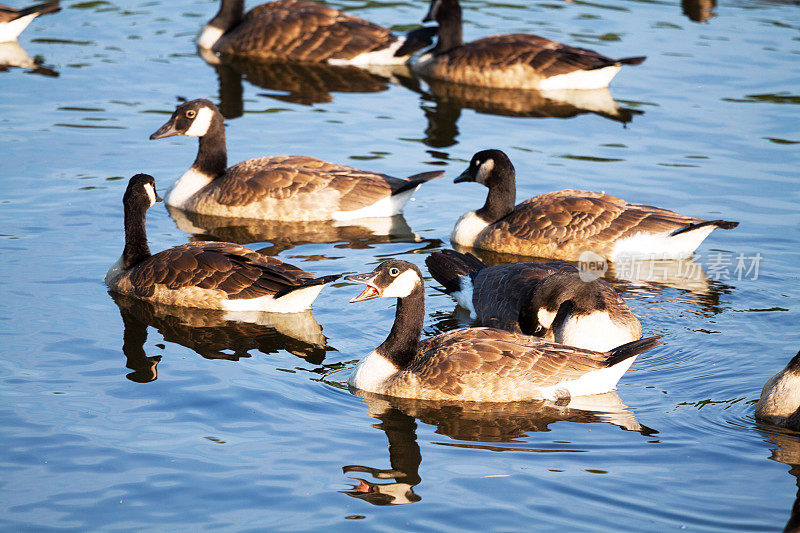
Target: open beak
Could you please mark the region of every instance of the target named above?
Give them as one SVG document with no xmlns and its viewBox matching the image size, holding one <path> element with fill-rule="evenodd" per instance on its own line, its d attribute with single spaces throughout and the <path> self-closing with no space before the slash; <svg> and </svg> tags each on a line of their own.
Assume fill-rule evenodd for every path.
<svg viewBox="0 0 800 533">
<path fill-rule="evenodd" d="M 454 179 L 454 183 L 470 182 L 475 180 L 474 179 L 472 175 L 471 175 L 469 171 L 471 169 L 467 168 L 464 172 Z"/>
<path fill-rule="evenodd" d="M 174 128 L 174 123 L 172 119 L 171 119 L 163 125 L 155 132 L 148 139 L 152 140 L 164 138 L 181 134 Z"/>
<path fill-rule="evenodd" d="M 374 280 L 378 275 L 374 272 L 347 276 L 343 279 L 366 285 L 366 287 L 361 294 L 351 299 L 348 303 L 353 303 L 378 298 L 381 296 L 380 292 L 374 284 Z"/>
</svg>

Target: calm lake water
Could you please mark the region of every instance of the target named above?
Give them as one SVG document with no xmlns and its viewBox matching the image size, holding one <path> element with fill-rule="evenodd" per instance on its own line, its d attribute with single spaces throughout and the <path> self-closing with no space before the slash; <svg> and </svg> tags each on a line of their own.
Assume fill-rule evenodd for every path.
<svg viewBox="0 0 800 533">
<path fill-rule="evenodd" d="M 800 7 L 793 1 L 731 0 L 715 8 L 705 1 L 465 1 L 465 37 L 527 31 L 617 56 L 648 55 L 644 65 L 624 69 L 614 81 L 601 109 L 516 94 L 466 93 L 429 85 L 399 72 L 389 79 L 356 71 L 208 66 L 195 52 L 193 38 L 218 5 L 212 0 L 66 1 L 61 12 L 35 20 L 19 43 L 42 67 L 0 71 L 0 389 L 0 465 L 0 528 L 7 530 L 253 529 L 300 530 L 604 530 L 781 531 L 799 490 L 800 436 L 761 425 L 751 415 L 763 383 L 800 349 L 800 171 Z M 161 193 L 189 166 L 196 152 L 195 139 L 147 140 L 183 97 L 219 102 L 226 117 L 230 162 L 271 154 L 304 154 L 400 176 L 443 168 L 447 176 L 423 186 L 401 218 L 366 227 L 238 225 L 169 214 L 162 204 L 149 212 L 148 231 L 153 251 L 199 238 L 235 239 L 320 274 L 369 271 L 384 258 L 399 257 L 422 265 L 427 252 L 449 246 L 449 233 L 458 215 L 483 203 L 485 188 L 452 183 L 476 150 L 505 149 L 518 169 L 518 200 L 559 188 L 586 188 L 707 218 L 738 219 L 738 229 L 716 232 L 700 247 L 694 262 L 633 272 L 621 265 L 608 274 L 650 334 L 663 334 L 664 344 L 639 357 L 614 394 L 580 399 L 566 407 L 541 405 L 447 406 L 358 398 L 344 388 L 350 367 L 386 337 L 393 318 L 394 301 L 346 302 L 361 290 L 347 281 L 328 286 L 307 316 L 260 325 L 227 322 L 212 313 L 158 309 L 109 296 L 102 278 L 123 247 L 121 194 L 133 173 L 152 173 Z M 425 13 L 427 2 L 342 0 L 328 3 L 401 32 L 414 26 Z M 469 319 L 428 283 L 426 335 L 469 324 Z"/>
</svg>

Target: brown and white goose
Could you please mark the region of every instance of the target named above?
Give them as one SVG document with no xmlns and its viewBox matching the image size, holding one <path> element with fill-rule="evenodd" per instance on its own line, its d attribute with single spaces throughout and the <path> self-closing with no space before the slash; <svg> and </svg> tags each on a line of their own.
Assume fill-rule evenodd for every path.
<svg viewBox="0 0 800 533">
<path fill-rule="evenodd" d="M 285 221 L 336 220 L 391 216 L 398 214 L 421 184 L 442 175 L 442 171 L 426 172 L 402 179 L 332 163 L 306 156 L 272 156 L 247 160 L 227 168 L 227 152 L 223 118 L 216 106 L 208 100 L 198 99 L 179 105 L 169 120 L 150 136 L 150 140 L 179 135 L 199 137 L 199 149 L 193 165 L 167 192 L 166 204 L 183 210 L 210 215 Z"/>
<path fill-rule="evenodd" d="M 515 206 L 516 187 L 514 166 L 504 152 L 492 149 L 474 154 L 469 166 L 454 182 L 478 182 L 490 189 L 483 208 L 466 213 L 458 220 L 451 235 L 451 240 L 459 245 L 519 255 L 543 257 L 569 261 L 578 260 L 582 252 L 591 251 L 613 261 L 624 256 L 645 256 L 652 259 L 687 258 L 714 229 L 734 229 L 739 223 L 721 220 L 710 221 L 643 204 L 632 204 L 608 194 L 570 189 L 547 193 L 528 199 Z"/>
<path fill-rule="evenodd" d="M 768 380 L 764 386 L 759 400 L 755 408 L 755 417 L 764 422 L 773 425 L 789 428 L 800 432 L 800 351 L 790 361 L 785 368 Z"/>
<path fill-rule="evenodd" d="M 439 24 L 437 45 L 420 57 L 413 67 L 416 72 L 425 77 L 472 85 L 508 88 L 549 90 L 554 89 L 594 89 L 607 87 L 622 65 L 639 65 L 646 57 L 632 57 L 620 59 L 609 58 L 591 50 L 565 45 L 539 36 L 527 34 L 511 34 L 486 37 L 467 43 L 462 41 L 462 12 L 458 0 L 431 0 L 430 10 L 424 21 L 436 20 Z"/>
<path fill-rule="evenodd" d="M 263 311 L 292 313 L 307 310 L 325 285 L 337 279 L 338 275 L 319 277 L 272 257 L 266 257 L 240 245 L 222 242 L 191 242 L 151 255 L 147 242 L 145 226 L 146 210 L 161 199 L 156 196 L 154 178 L 145 174 L 137 174 L 131 178 L 123 198 L 125 222 L 125 246 L 122 256 L 108 271 L 105 282 L 112 291 L 150 301 L 168 305 L 214 309 L 237 312 L 246 311 Z"/>
<path fill-rule="evenodd" d="M 58 12 L 60 9 L 59 3 L 56 1 L 37 4 L 21 9 L 17 9 L 0 4 L 0 42 L 15 41 L 21 33 L 31 22 L 35 18 L 40 15 Z"/>
<path fill-rule="evenodd" d="M 425 261 L 431 275 L 467 310 L 484 325 L 543 338 L 558 343 L 603 352 L 641 337 L 641 324 L 622 299 L 608 283 L 599 279 L 584 281 L 576 267 L 568 263 L 542 263 L 525 261 L 488 267 L 479 259 L 471 254 L 464 254 L 451 250 L 431 253 Z"/>
<path fill-rule="evenodd" d="M 278 0 L 256 6 L 245 15 L 244 0 L 221 0 L 220 9 L 204 28 L 198 40 L 198 47 L 226 56 L 239 56 L 258 59 L 281 59 L 339 64 L 369 65 L 405 63 L 412 53 L 429 45 L 432 41 L 431 35 L 417 30 L 410 39 L 394 36 L 389 29 L 318 3 L 304 0 Z M 395 54 L 402 46 L 405 50 L 402 56 Z"/>
<path fill-rule="evenodd" d="M 502 402 L 536 399 L 554 400 L 567 397 L 602 393 L 612 390 L 637 355 L 659 344 L 659 337 L 653 337 L 625 344 L 607 352 L 598 352 L 549 342 L 539 338 L 491 328 L 473 328 L 450 331 L 420 342 L 424 318 L 424 285 L 419 269 L 407 261 L 387 260 L 370 273 L 348 276 L 344 279 L 366 285 L 364 291 L 350 302 L 355 302 L 384 297 L 398 297 L 395 320 L 388 338 L 361 361 L 350 377 L 349 384 L 352 388 L 384 395 L 431 400 L 456 400 Z"/>
</svg>

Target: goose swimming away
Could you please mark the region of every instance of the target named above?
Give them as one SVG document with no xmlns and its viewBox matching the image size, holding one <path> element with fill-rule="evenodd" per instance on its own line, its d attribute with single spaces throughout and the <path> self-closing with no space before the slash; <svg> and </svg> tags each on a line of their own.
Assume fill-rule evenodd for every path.
<svg viewBox="0 0 800 533">
<path fill-rule="evenodd" d="M 395 36 L 389 29 L 319 3 L 303 0 L 279 0 L 258 5 L 245 14 L 244 0 L 221 0 L 220 9 L 204 28 L 197 42 L 201 49 L 210 50 L 223 56 L 237 56 L 258 59 L 282 59 L 311 62 L 327 62 L 331 64 L 378 65 L 405 63 L 412 53 L 432 44 L 431 32 L 415 31 L 407 38 Z M 403 47 L 402 55 L 396 54 Z"/>
<path fill-rule="evenodd" d="M 423 183 L 443 175 L 443 171 L 426 172 L 403 179 L 336 164 L 306 156 L 272 156 L 247 160 L 227 168 L 227 151 L 223 117 L 216 106 L 208 100 L 198 99 L 179 105 L 169 120 L 150 136 L 150 140 L 179 135 L 199 137 L 199 146 L 197 156 L 192 166 L 166 193 L 166 203 L 172 207 L 200 214 L 283 221 L 338 220 L 393 216 L 400 213 L 413 194 Z"/>
<path fill-rule="evenodd" d="M 420 76 L 471 85 L 501 88 L 552 90 L 573 89 L 595 89 L 607 87 L 623 65 L 639 65 L 646 57 L 631 57 L 620 59 L 612 59 L 591 50 L 565 45 L 539 36 L 527 34 L 511 34 L 486 37 L 467 43 L 462 42 L 462 11 L 458 0 L 432 0 L 425 21 L 435 20 L 439 24 L 437 44 L 414 63 L 413 68 Z"/>
<path fill-rule="evenodd" d="M 606 352 L 598 352 L 549 342 L 539 338 L 486 327 L 450 331 L 420 342 L 425 312 L 423 280 L 419 269 L 410 262 L 392 259 L 382 262 L 373 272 L 348 276 L 344 279 L 367 285 L 362 293 L 352 299 L 350 303 L 385 297 L 398 298 L 394 324 L 386 340 L 362 360 L 350 376 L 349 385 L 355 389 L 384 395 L 431 400 L 455 400 L 503 402 L 537 399 L 557 400 L 569 397 L 603 393 L 614 389 L 637 355 L 659 344 L 660 337 L 651 337 L 622 345 Z"/>
<path fill-rule="evenodd" d="M 432 276 L 467 310 L 484 325 L 519 333 L 538 336 L 557 343 L 598 351 L 605 351 L 641 337 L 641 324 L 609 283 L 599 279 L 584 281 L 576 267 L 568 263 L 543 263 L 523 261 L 489 267 L 472 254 L 463 254 L 450 249 L 428 255 L 425 261 Z"/>
<path fill-rule="evenodd" d="M 789 362 L 785 368 L 770 378 L 764 386 L 760 398 L 755 407 L 755 417 L 764 422 L 773 425 L 789 428 L 800 432 L 800 350 Z"/>
<path fill-rule="evenodd" d="M 171 248 L 155 254 L 150 254 L 145 227 L 146 210 L 160 200 L 156 193 L 153 176 L 138 173 L 131 178 L 123 198 L 125 222 L 125 246 L 122 256 L 108 271 L 105 282 L 112 291 L 161 304 L 222 310 L 234 312 L 251 311 L 263 311 L 293 313 L 307 310 L 325 285 L 337 279 L 338 275 L 319 277 L 272 257 L 266 257 L 241 245 L 223 242 L 193 242 Z"/>
<path fill-rule="evenodd" d="M 687 259 L 706 237 L 717 228 L 732 229 L 738 226 L 738 222 L 719 220 L 707 220 L 682 215 L 666 209 L 642 204 L 633 204 L 608 194 L 570 189 L 547 193 L 526 200 L 515 206 L 516 188 L 515 169 L 507 155 L 499 149 L 479 151 L 472 158 L 469 166 L 454 182 L 476 182 L 490 189 L 484 206 L 476 211 L 467 212 L 457 221 L 451 235 L 452 242 L 459 245 L 505 253 L 572 261 L 578 260 L 583 252 L 590 251 L 612 261 L 624 256 L 645 257 L 649 259 Z"/>
</svg>

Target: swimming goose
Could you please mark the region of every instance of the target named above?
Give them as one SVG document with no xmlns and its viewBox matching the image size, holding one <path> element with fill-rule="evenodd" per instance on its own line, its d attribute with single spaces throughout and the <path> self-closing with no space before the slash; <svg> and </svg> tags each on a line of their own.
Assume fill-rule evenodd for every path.
<svg viewBox="0 0 800 533">
<path fill-rule="evenodd" d="M 303 311 L 309 308 L 324 286 L 340 276 L 334 275 L 316 278 L 310 273 L 272 257 L 265 257 L 244 246 L 223 242 L 192 242 L 151 255 L 147 242 L 145 227 L 146 210 L 160 200 L 155 191 L 154 178 L 145 174 L 137 174 L 131 178 L 123 198 L 125 221 L 125 246 L 122 256 L 108 271 L 105 281 L 111 291 L 162 304 L 234 311 L 265 311 L 291 313 Z"/>
<path fill-rule="evenodd" d="M 465 214 L 457 222 L 450 238 L 456 244 L 499 252 L 564 260 L 577 260 L 582 252 L 591 251 L 613 261 L 622 256 L 644 256 L 655 259 L 687 258 L 714 229 L 734 229 L 739 223 L 721 220 L 708 221 L 698 218 L 685 216 L 665 209 L 642 204 L 631 204 L 621 199 L 602 193 L 569 189 L 542 194 L 515 205 L 516 188 L 514 167 L 505 153 L 499 150 L 486 150 L 474 154 L 469 166 L 454 182 L 478 182 L 490 189 L 483 208 Z"/>
<path fill-rule="evenodd" d="M 424 77 L 446 80 L 464 84 L 506 88 L 550 90 L 555 89 L 594 89 L 606 87 L 623 65 L 639 65 L 646 57 L 632 57 L 620 59 L 612 59 L 590 50 L 565 45 L 539 36 L 526 34 L 514 34 L 491 36 L 464 44 L 462 40 L 462 13 L 458 0 L 432 0 L 429 12 L 424 21 L 436 20 L 439 24 L 437 45 L 420 57 L 413 67 L 416 72 Z"/>
<path fill-rule="evenodd" d="M 0 42 L 15 41 L 21 33 L 30 23 L 35 18 L 40 15 L 58 12 L 60 8 L 58 1 L 37 4 L 21 9 L 16 9 L 0 4 Z"/>
<path fill-rule="evenodd" d="M 457 301 L 484 325 L 524 334 L 538 336 L 557 343 L 598 351 L 605 351 L 641 337 L 641 324 L 609 283 L 599 279 L 584 281 L 576 267 L 568 263 L 541 263 L 524 261 L 487 267 L 481 260 L 471 254 L 464 254 L 451 250 L 431 253 L 425 261 L 431 274 Z"/>
<path fill-rule="evenodd" d="M 755 417 L 763 422 L 800 431 L 800 350 L 790 361 L 785 368 L 769 379 L 764 386 L 760 398 L 755 407 Z"/>
<path fill-rule="evenodd" d="M 419 341 L 424 319 L 424 285 L 419 269 L 409 262 L 391 259 L 384 262 L 370 273 L 348 276 L 344 279 L 367 285 L 362 293 L 349 301 L 356 302 L 383 297 L 398 297 L 395 320 L 388 338 L 361 361 L 350 377 L 349 384 L 354 389 L 386 395 L 431 400 L 457 400 L 503 402 L 536 399 L 554 400 L 567 397 L 602 393 L 612 390 L 637 355 L 659 344 L 659 337 L 652 337 L 619 346 L 608 352 L 598 352 L 548 342 L 539 338 L 486 327 L 455 330 L 435 336 L 423 342 Z"/>
<path fill-rule="evenodd" d="M 204 28 L 198 40 L 198 47 L 226 56 L 243 56 L 260 59 L 278 59 L 360 65 L 405 63 L 412 53 L 429 45 L 433 40 L 429 37 L 426 41 L 424 32 L 415 32 L 411 40 L 393 35 L 389 29 L 318 3 L 304 0 L 279 0 L 259 5 L 244 14 L 244 0 L 221 0 L 220 9 Z M 403 45 L 405 50 L 401 57 L 395 54 Z"/>
<path fill-rule="evenodd" d="M 441 176 L 444 171 L 426 172 L 402 179 L 331 163 L 308 156 L 273 156 L 247 160 L 228 168 L 223 116 L 210 100 L 198 99 L 179 105 L 169 120 L 150 136 L 150 140 L 179 135 L 199 137 L 199 149 L 193 165 L 168 191 L 165 201 L 168 205 L 192 212 L 211 215 L 286 221 L 335 220 L 391 216 L 399 214 L 412 195 L 422 183 Z"/>
</svg>

